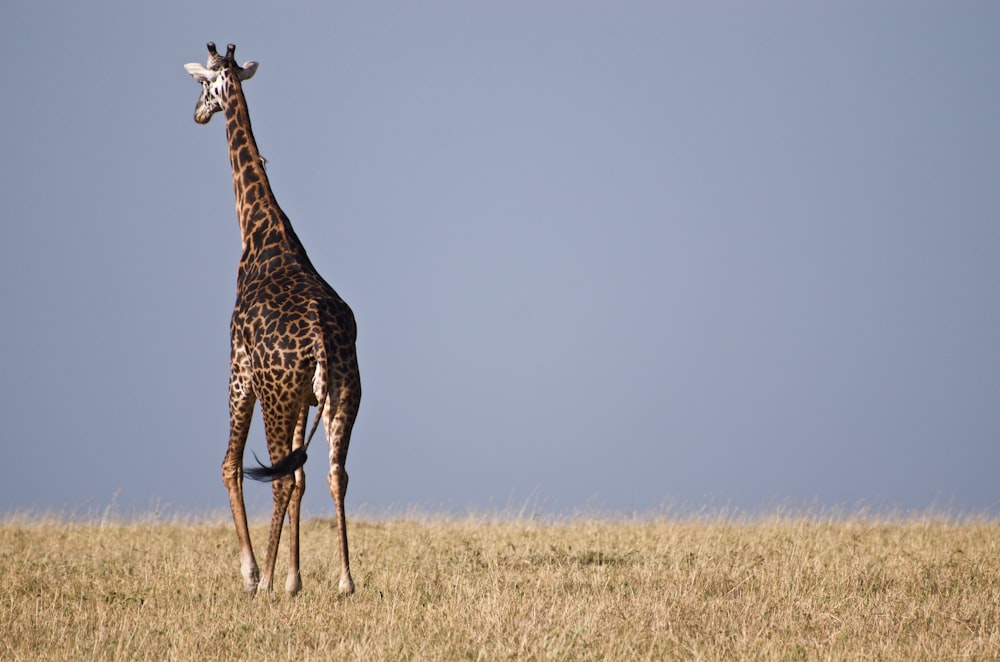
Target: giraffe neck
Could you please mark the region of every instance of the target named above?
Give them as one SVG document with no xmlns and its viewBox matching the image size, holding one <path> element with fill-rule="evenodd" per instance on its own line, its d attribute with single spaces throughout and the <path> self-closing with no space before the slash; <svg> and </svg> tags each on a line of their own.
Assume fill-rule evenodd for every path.
<svg viewBox="0 0 1000 662">
<path fill-rule="evenodd" d="M 225 110 L 229 151 L 243 252 L 240 265 L 241 276 L 254 264 L 277 266 L 293 261 L 311 266 L 301 243 L 295 234 L 288 219 L 280 208 L 270 186 L 252 130 L 247 104 L 238 78 L 233 76 Z"/>
</svg>

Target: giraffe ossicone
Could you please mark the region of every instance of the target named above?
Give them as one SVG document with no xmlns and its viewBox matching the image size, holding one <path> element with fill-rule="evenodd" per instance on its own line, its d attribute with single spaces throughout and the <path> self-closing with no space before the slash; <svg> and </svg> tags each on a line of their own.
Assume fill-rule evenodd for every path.
<svg viewBox="0 0 1000 662">
<path fill-rule="evenodd" d="M 349 594 L 355 590 L 350 570 L 344 501 L 349 478 L 344 466 L 361 395 L 356 346 L 357 327 L 352 310 L 318 273 L 273 194 L 252 131 L 242 82 L 256 74 L 257 62 L 235 63 L 235 46 L 230 44 L 222 57 L 210 41 L 207 64 L 189 63 L 184 68 L 203 88 L 194 113 L 195 122 L 206 124 L 217 111 L 225 113 L 226 131 L 243 252 L 238 268 L 236 301 L 231 321 L 231 365 L 229 390 L 230 434 L 222 471 L 237 534 L 245 590 L 250 593 L 271 590 L 284 516 L 288 515 L 290 558 L 285 590 L 294 595 L 302 588 L 299 567 L 299 522 L 305 475 L 306 452 L 321 420 L 329 445 L 328 485 L 336 508 L 341 557 L 340 592 Z M 250 538 L 243 494 L 243 476 L 272 482 L 273 510 L 263 571 L 259 571 Z M 245 469 L 242 464 L 253 410 L 259 401 L 271 465 Z M 317 413 L 307 436 L 310 406 L 317 406 Z"/>
</svg>

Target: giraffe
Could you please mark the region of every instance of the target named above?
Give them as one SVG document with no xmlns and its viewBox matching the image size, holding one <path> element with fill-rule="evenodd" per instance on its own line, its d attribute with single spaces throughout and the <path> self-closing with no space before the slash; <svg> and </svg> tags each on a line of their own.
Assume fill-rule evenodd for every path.
<svg viewBox="0 0 1000 662">
<path fill-rule="evenodd" d="M 356 349 L 356 323 L 351 309 L 316 271 L 272 191 L 251 128 L 242 82 L 255 75 L 257 62 L 235 63 L 235 45 L 229 44 L 224 58 L 210 41 L 206 67 L 198 63 L 185 64 L 186 71 L 203 87 L 193 117 L 198 124 L 207 124 L 216 112 L 224 112 L 242 248 L 237 277 L 237 297 L 231 321 L 231 351 L 229 392 L 230 436 L 221 471 L 237 532 L 244 589 L 249 594 L 270 593 L 284 517 L 288 513 L 290 557 L 285 589 L 292 596 L 302 590 L 299 563 L 299 508 L 305 488 L 306 451 L 321 419 L 329 445 L 328 485 L 335 504 L 341 557 L 339 593 L 350 594 L 355 590 L 350 570 L 344 502 L 349 477 L 344 466 L 361 395 Z M 243 476 L 272 482 L 273 508 L 263 572 L 259 571 L 251 543 L 243 494 Z M 254 405 L 259 400 L 271 465 L 243 469 L 243 456 Z M 305 437 L 310 405 L 318 407 L 309 435 Z"/>
</svg>

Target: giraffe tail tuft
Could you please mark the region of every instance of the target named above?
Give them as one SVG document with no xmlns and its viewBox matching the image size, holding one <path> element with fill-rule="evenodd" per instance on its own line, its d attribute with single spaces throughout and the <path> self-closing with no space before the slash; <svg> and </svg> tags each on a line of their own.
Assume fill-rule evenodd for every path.
<svg viewBox="0 0 1000 662">
<path fill-rule="evenodd" d="M 244 467 L 244 474 L 245 476 L 257 481 L 266 482 L 272 481 L 278 478 L 292 473 L 304 465 L 307 459 L 306 451 L 304 447 L 300 447 L 281 460 L 270 467 L 264 465 L 254 453 L 254 458 L 259 466 L 255 467 Z"/>
</svg>

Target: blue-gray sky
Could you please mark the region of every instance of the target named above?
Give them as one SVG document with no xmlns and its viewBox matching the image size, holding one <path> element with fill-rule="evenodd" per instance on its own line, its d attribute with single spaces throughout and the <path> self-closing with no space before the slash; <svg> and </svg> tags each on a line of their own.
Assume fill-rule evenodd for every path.
<svg viewBox="0 0 1000 662">
<path fill-rule="evenodd" d="M 0 39 L 5 72 L 0 117 L 0 320 L 1 511 L 39 509 L 86 513 L 115 501 L 122 509 L 201 513 L 227 509 L 219 470 L 227 439 L 228 328 L 240 248 L 222 121 L 198 127 L 191 118 L 199 90 L 181 65 L 205 59 L 205 42 L 237 43 L 237 58 L 261 63 L 245 87 L 256 134 L 277 196 L 318 268 L 357 313 L 364 398 L 350 453 L 348 507 L 504 508 L 651 510 L 669 504 L 757 509 L 775 503 L 1000 511 L 1000 4 L 993 2 L 562 2 L 46 3 L 15 0 L 4 5 Z M 330 515 L 324 440 L 308 463 L 307 513 Z M 249 487 L 251 508 L 269 507 L 268 487 Z M 248 447 L 263 452 L 262 426 L 256 424 Z"/>
</svg>

